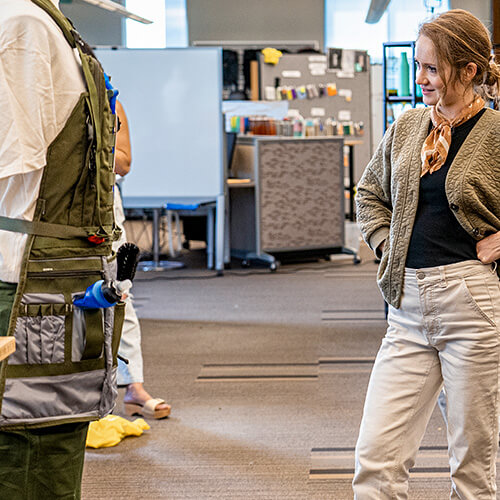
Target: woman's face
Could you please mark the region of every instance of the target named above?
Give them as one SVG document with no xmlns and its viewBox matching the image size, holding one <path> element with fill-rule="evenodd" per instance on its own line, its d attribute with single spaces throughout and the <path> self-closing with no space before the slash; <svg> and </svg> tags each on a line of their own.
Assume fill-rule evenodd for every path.
<svg viewBox="0 0 500 500">
<path fill-rule="evenodd" d="M 428 37 L 421 35 L 418 39 L 416 45 L 415 59 L 417 66 L 416 79 L 416 83 L 421 86 L 424 104 L 432 106 L 435 105 L 441 100 L 440 104 L 443 110 L 453 116 L 455 109 L 460 110 L 465 103 L 465 87 L 458 81 L 453 84 L 449 84 L 446 94 L 444 96 L 444 83 L 438 72 L 438 61 L 433 42 Z M 446 79 L 449 80 L 451 69 L 449 66 L 442 63 L 441 68 Z"/>
<path fill-rule="evenodd" d="M 436 105 L 440 98 L 443 97 L 444 87 L 444 83 L 438 73 L 437 67 L 438 63 L 433 43 L 427 36 L 420 36 L 416 42 L 415 61 L 417 66 L 416 79 L 416 83 L 421 86 L 423 98 L 423 102 L 427 105 Z"/>
</svg>

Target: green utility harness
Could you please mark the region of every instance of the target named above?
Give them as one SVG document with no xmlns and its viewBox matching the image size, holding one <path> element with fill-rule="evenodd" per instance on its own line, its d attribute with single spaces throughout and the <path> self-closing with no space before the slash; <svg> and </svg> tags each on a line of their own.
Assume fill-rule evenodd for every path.
<svg viewBox="0 0 500 500">
<path fill-rule="evenodd" d="M 115 118 L 110 106 L 103 70 L 96 59 L 82 51 L 83 43 L 71 24 L 49 0 L 31 0 L 47 12 L 59 26 L 71 47 L 79 52 L 87 90 L 81 96 L 63 129 L 49 147 L 33 222 L 0 216 L 0 229 L 28 234 L 21 271 L 8 331 L 0 333 L 15 336 L 17 350 L 2 367 L 0 381 L 0 427 L 12 428 L 36 427 L 102 418 L 113 409 L 116 396 L 116 358 L 123 320 L 124 303 L 105 309 L 82 310 L 73 305 L 74 298 L 99 279 L 110 280 L 116 277 L 116 265 L 112 257 L 111 243 L 117 236 L 113 214 Z"/>
</svg>

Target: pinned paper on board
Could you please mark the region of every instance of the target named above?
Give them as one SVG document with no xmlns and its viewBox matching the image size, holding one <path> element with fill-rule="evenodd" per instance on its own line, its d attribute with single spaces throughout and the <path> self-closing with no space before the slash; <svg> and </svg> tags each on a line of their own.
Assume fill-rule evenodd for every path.
<svg viewBox="0 0 500 500">
<path fill-rule="evenodd" d="M 366 51 L 356 51 L 355 54 L 355 66 L 354 68 L 356 72 L 363 72 L 368 71 L 368 56 Z"/>
<path fill-rule="evenodd" d="M 311 116 L 316 117 L 324 117 L 326 114 L 326 112 L 325 108 L 319 107 L 314 107 L 312 108 L 311 109 Z"/>
<path fill-rule="evenodd" d="M 326 72 L 327 68 L 327 65 L 326 60 L 323 62 L 310 62 L 309 64 L 309 68 L 311 71 L 323 71 L 323 73 Z"/>
<path fill-rule="evenodd" d="M 327 56 L 325 55 L 312 55 L 308 57 L 309 62 L 312 63 L 324 63 L 326 66 L 327 62 Z"/>
<path fill-rule="evenodd" d="M 297 70 L 283 70 L 281 74 L 283 78 L 301 78 L 301 71 Z"/>
<path fill-rule="evenodd" d="M 352 72 L 338 71 L 336 76 L 339 78 L 354 78 L 354 72 Z"/>
<path fill-rule="evenodd" d="M 338 120 L 341 121 L 351 121 L 351 111 L 349 110 L 340 110 L 338 113 Z"/>
<path fill-rule="evenodd" d="M 339 48 L 328 48 L 328 69 L 331 70 L 340 70 L 342 67 L 342 58 L 343 50 Z"/>
<path fill-rule="evenodd" d="M 350 89 L 339 89 L 338 91 L 338 95 L 342 97 L 344 97 L 347 102 L 351 102 L 352 98 L 352 90 Z"/>
<path fill-rule="evenodd" d="M 267 100 L 275 100 L 276 98 L 276 90 L 274 87 L 270 86 L 266 86 L 264 90 L 265 98 Z"/>
<path fill-rule="evenodd" d="M 342 72 L 347 73 L 354 73 L 355 69 L 355 52 L 354 50 L 350 50 L 344 49 L 342 53 L 342 61 L 341 68 Z"/>
<path fill-rule="evenodd" d="M 366 51 L 352 50 L 350 49 L 328 48 L 328 70 L 336 72 L 338 78 L 354 78 L 355 73 L 364 72 L 368 71 L 368 56 Z"/>
</svg>

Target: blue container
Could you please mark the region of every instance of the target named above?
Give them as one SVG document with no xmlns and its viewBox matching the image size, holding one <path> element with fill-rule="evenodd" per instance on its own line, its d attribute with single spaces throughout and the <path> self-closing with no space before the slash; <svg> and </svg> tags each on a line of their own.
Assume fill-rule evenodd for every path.
<svg viewBox="0 0 500 500">
<path fill-rule="evenodd" d="M 84 309 L 92 309 L 105 308 L 113 306 L 117 302 L 109 302 L 106 298 L 103 293 L 103 285 L 105 285 L 104 280 L 100 280 L 88 287 L 83 297 L 78 298 L 74 302 L 74 306 Z"/>
</svg>

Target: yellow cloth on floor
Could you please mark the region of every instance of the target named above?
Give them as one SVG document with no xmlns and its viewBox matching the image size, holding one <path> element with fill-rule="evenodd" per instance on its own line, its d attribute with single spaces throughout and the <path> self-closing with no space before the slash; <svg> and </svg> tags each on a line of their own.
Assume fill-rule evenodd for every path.
<svg viewBox="0 0 500 500">
<path fill-rule="evenodd" d="M 141 417 L 132 422 L 124 418 L 114 415 L 109 415 L 99 420 L 91 422 L 88 431 L 86 445 L 87 447 L 96 448 L 109 447 L 117 445 L 122 439 L 128 436 L 138 436 L 142 435 L 143 431 L 151 428 Z"/>
</svg>

